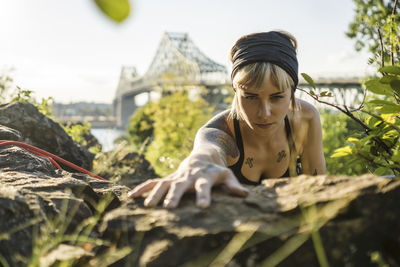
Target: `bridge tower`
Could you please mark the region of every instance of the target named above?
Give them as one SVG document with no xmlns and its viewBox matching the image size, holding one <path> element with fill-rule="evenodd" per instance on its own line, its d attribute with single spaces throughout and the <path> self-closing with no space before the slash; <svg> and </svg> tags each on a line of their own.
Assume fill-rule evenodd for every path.
<svg viewBox="0 0 400 267">
<path fill-rule="evenodd" d="M 138 103 L 134 100 L 141 94 L 147 94 L 149 100 L 151 92 L 159 92 L 163 90 L 163 85 L 168 84 L 173 84 L 181 86 L 204 86 L 207 88 L 214 88 L 218 86 L 223 86 L 229 82 L 229 78 L 226 67 L 216 62 L 209 58 L 203 53 L 200 50 L 189 37 L 187 33 L 177 33 L 165 32 L 162 37 L 160 44 L 150 66 L 143 76 L 138 76 L 135 69 L 124 67 L 121 72 L 121 76 L 114 101 L 114 113 L 117 119 L 117 126 L 123 128 L 127 125 L 130 117 L 138 107 Z"/>
</svg>

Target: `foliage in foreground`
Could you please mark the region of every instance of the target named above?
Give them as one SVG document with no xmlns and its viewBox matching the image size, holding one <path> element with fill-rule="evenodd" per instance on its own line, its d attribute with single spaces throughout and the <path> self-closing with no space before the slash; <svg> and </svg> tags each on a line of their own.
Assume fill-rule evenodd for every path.
<svg viewBox="0 0 400 267">
<path fill-rule="evenodd" d="M 374 57 L 369 61 L 372 62 L 377 58 L 374 56 L 381 52 L 379 34 L 383 40 L 383 44 L 391 45 L 391 40 L 394 41 L 393 46 L 397 47 L 396 49 L 398 53 L 399 40 L 392 37 L 399 34 L 399 29 L 397 25 L 400 21 L 400 16 L 396 14 L 396 10 L 394 9 L 395 1 L 391 0 L 353 0 L 356 6 L 355 9 L 355 14 L 353 20 L 349 25 L 348 31 L 346 33 L 347 37 L 355 40 L 355 47 L 358 52 L 365 47 L 369 50 Z M 386 48 L 383 52 L 384 59 L 388 61 L 390 57 L 389 49 Z"/>
<path fill-rule="evenodd" d="M 388 66 L 378 69 L 383 77 L 372 78 L 365 82 L 366 89 L 376 94 L 385 96 L 385 99 L 376 99 L 368 101 L 367 103 L 371 111 L 361 110 L 366 115 L 364 120 L 359 123 L 363 127 L 364 131 L 360 133 L 351 135 L 347 140 L 349 145 L 336 150 L 334 157 L 348 156 L 352 156 L 348 164 L 365 164 L 369 170 L 377 175 L 393 175 L 398 176 L 400 173 L 400 144 L 399 140 L 400 134 L 400 66 Z"/>
<path fill-rule="evenodd" d="M 337 149 L 345 144 L 347 136 L 362 131 L 362 128 L 355 122 L 344 114 L 337 112 L 323 111 L 325 112 L 320 112 L 323 137 L 323 148 L 326 162 L 327 174 L 336 175 L 340 174 L 353 176 L 362 174 L 369 171 L 362 164 L 355 164 L 351 166 L 347 165 L 348 159 L 341 157 L 331 157 L 336 149 Z"/>
<path fill-rule="evenodd" d="M 94 2 L 97 6 L 107 17 L 115 22 L 120 23 L 127 19 L 131 12 L 131 8 L 130 1 L 128 0 L 94 0 Z"/>
<path fill-rule="evenodd" d="M 187 92 L 182 91 L 161 98 L 159 102 L 154 103 L 150 102 L 143 107 L 137 110 L 133 115 L 127 128 L 130 143 L 135 144 L 137 148 L 144 147 L 144 155 L 151 163 L 158 175 L 163 176 L 167 175 L 176 169 L 182 160 L 188 156 L 192 149 L 195 135 L 197 131 L 212 115 L 212 107 L 205 101 L 201 98 L 194 100 L 190 98 Z"/>
<path fill-rule="evenodd" d="M 352 109 L 346 106 L 342 107 L 322 101 L 320 97 L 325 97 L 325 95 L 319 94 L 312 90 L 309 93 L 302 89 L 299 89 L 307 93 L 317 101 L 326 104 L 333 106 L 342 112 L 361 127 L 362 130 L 354 133 L 347 137 L 346 141 L 349 145 L 336 149 L 331 158 L 337 158 L 344 157 L 347 168 L 353 168 L 358 171 L 359 166 L 365 166 L 370 172 L 380 176 L 385 175 L 391 175 L 398 176 L 400 173 L 400 144 L 399 140 L 400 134 L 400 66 L 387 66 L 379 69 L 382 77 L 374 77 L 367 80 L 362 84 L 366 90 L 372 93 L 376 96 L 383 96 L 385 99 L 376 99 L 369 100 L 356 109 Z M 313 81 L 308 75 L 302 74 L 313 88 L 316 89 Z M 357 115 L 356 113 L 362 113 Z"/>
<path fill-rule="evenodd" d="M 346 115 L 352 120 L 362 127 L 362 131 L 354 133 L 347 138 L 347 145 L 336 150 L 332 158 L 345 157 L 348 166 L 365 166 L 372 174 L 381 175 L 399 176 L 400 172 L 400 71 L 399 37 L 400 33 L 396 10 L 397 0 L 391 1 L 378 1 L 376 5 L 371 1 L 354 0 L 363 9 L 358 11 L 356 17 L 361 20 L 369 16 L 365 21 L 369 23 L 373 21 L 375 25 L 358 25 L 378 34 L 361 32 L 361 36 L 371 43 L 380 44 L 380 55 L 376 56 L 377 48 L 372 46 L 373 57 L 369 63 L 375 62 L 378 58 L 381 66 L 375 75 L 362 82 L 366 92 L 372 93 L 375 99 L 368 99 L 365 104 L 365 96 L 363 103 L 357 108 L 331 104 L 320 99 L 327 95 L 315 94 L 315 85 L 311 77 L 303 73 L 302 75 L 312 88 L 310 92 L 300 89 L 307 93 L 317 101 L 334 107 Z M 383 3 L 392 7 L 391 15 L 384 7 Z M 357 25 L 351 24 L 350 28 L 356 29 Z M 376 8 L 382 13 L 377 15 Z"/>
<path fill-rule="evenodd" d="M 363 114 L 363 118 L 358 120 L 349 112 L 346 113 L 356 121 L 363 127 L 363 131 L 348 138 L 348 145 L 337 150 L 334 157 L 351 156 L 349 160 L 350 164 L 365 164 L 369 170 L 377 175 L 391 175 L 398 176 L 400 173 L 400 144 L 399 140 L 400 128 L 400 66 L 399 41 L 400 33 L 399 24 L 400 20 L 396 10 L 397 0 L 392 1 L 391 0 L 374 2 L 357 0 L 359 11 L 357 15 L 359 19 L 365 18 L 364 22 L 370 25 L 360 25 L 369 31 L 369 35 L 363 30 L 362 35 L 370 44 L 370 51 L 377 54 L 379 45 L 380 55 L 375 58 L 380 58 L 380 67 L 375 76 L 364 82 L 364 86 L 366 90 L 380 97 L 378 99 L 368 100 L 366 107 L 359 110 Z"/>
</svg>

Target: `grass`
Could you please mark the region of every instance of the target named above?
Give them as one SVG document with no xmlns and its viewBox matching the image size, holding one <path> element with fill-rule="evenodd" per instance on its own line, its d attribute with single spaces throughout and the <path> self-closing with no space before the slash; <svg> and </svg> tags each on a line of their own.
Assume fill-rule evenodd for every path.
<svg viewBox="0 0 400 267">
<path fill-rule="evenodd" d="M 78 225 L 74 229 L 70 229 L 71 223 L 74 216 L 78 210 L 78 205 L 74 205 L 70 208 L 70 200 L 66 199 L 62 201 L 59 214 L 53 218 L 43 222 L 43 219 L 37 217 L 17 226 L 16 226 L 4 233 L 0 233 L 0 240 L 6 240 L 10 238 L 12 234 L 28 227 L 33 226 L 32 241 L 32 254 L 27 257 L 24 264 L 30 267 L 49 266 L 57 262 L 57 266 L 71 266 L 81 261 L 83 256 L 93 255 L 88 263 L 91 266 L 108 266 L 125 257 L 131 253 L 132 249 L 126 246 L 119 248 L 114 244 L 93 235 L 96 231 L 96 227 L 102 217 L 105 213 L 106 209 L 113 199 L 106 196 L 95 205 L 95 211 L 93 216 L 86 218 Z M 69 258 L 64 254 L 60 252 L 57 256 L 61 256 L 61 260 L 57 260 L 54 256 L 57 252 L 66 247 L 72 249 L 76 248 L 76 251 L 81 251 L 81 255 L 73 255 Z M 6 258 L 0 254 L 0 264 L 5 267 L 13 265 L 7 262 Z"/>
<path fill-rule="evenodd" d="M 293 236 L 286 240 L 285 243 L 260 263 L 256 266 L 261 266 L 266 267 L 275 266 L 281 263 L 311 238 L 317 259 L 321 267 L 330 267 L 319 231 L 325 224 L 333 218 L 356 197 L 356 194 L 345 199 L 336 200 L 321 207 L 317 207 L 315 203 L 303 203 L 299 204 L 301 209 L 301 215 L 297 220 L 295 217 L 290 225 L 281 228 L 277 226 L 275 233 L 266 232 L 260 226 L 249 224 L 240 225 L 237 229 L 237 233 L 225 247 L 219 250 L 216 255 L 212 253 L 205 254 L 184 266 L 202 266 L 209 265 L 214 267 L 225 266 L 234 258 L 237 253 L 241 252 L 268 240 L 275 237 L 279 237 L 286 232 L 297 229 Z"/>
</svg>

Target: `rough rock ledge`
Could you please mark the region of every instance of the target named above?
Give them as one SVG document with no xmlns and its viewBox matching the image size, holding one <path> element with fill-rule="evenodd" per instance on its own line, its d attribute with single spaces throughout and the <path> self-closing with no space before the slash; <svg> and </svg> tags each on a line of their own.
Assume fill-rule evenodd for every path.
<svg viewBox="0 0 400 267">
<path fill-rule="evenodd" d="M 220 187 L 213 190 L 213 201 L 211 207 L 203 210 L 195 207 L 193 194 L 184 195 L 179 208 L 170 211 L 162 208 L 147 209 L 143 207 L 143 199 L 126 199 L 127 187 L 95 179 L 85 175 L 56 170 L 47 160 L 16 147 L 0 148 L 0 255 L 12 266 L 25 266 L 31 255 L 35 228 L 31 222 L 41 225 L 55 217 L 62 215 L 63 203 L 67 203 L 66 212 L 68 220 L 67 231 L 71 232 L 96 211 L 96 205 L 104 198 L 109 198 L 109 204 L 90 235 L 112 243 L 116 249 L 128 246 L 133 250 L 129 255 L 113 264 L 120 267 L 125 263 L 132 266 L 319 266 L 318 259 L 313 241 L 320 240 L 330 266 L 378 266 L 371 259 L 371 255 L 378 253 L 382 259 L 391 266 L 400 266 L 400 180 L 380 178 L 370 175 L 358 177 L 334 177 L 326 176 L 271 179 L 256 187 L 252 187 L 248 198 L 240 198 L 228 195 Z M 104 246 L 80 247 L 64 242 L 49 253 L 40 257 L 41 266 L 49 266 L 64 259 L 75 260 L 75 265 L 94 265 L 98 256 L 104 251 Z M 100 266 L 108 265 L 105 260 Z"/>
</svg>

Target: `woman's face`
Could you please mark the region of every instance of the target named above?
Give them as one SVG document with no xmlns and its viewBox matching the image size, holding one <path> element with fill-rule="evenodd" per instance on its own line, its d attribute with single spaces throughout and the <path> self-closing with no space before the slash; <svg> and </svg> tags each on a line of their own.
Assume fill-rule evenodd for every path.
<svg viewBox="0 0 400 267">
<path fill-rule="evenodd" d="M 284 119 L 288 112 L 291 98 L 291 93 L 290 88 L 281 91 L 269 79 L 265 79 L 260 88 L 237 89 L 238 97 L 238 101 L 242 118 L 243 118 L 249 127 L 251 129 L 256 133 L 263 136 L 267 136 L 276 131 L 284 123 Z"/>
</svg>

